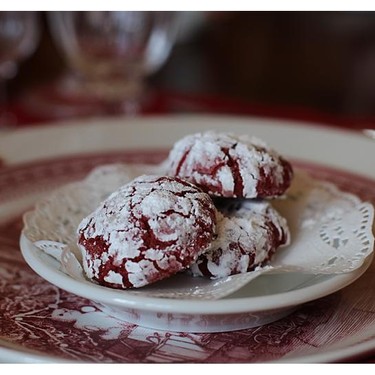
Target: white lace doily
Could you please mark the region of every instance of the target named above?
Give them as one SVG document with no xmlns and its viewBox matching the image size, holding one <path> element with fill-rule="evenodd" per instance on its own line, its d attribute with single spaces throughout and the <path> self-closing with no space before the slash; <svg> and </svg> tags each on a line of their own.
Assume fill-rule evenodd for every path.
<svg viewBox="0 0 375 375">
<path fill-rule="evenodd" d="M 291 233 L 291 245 L 279 250 L 270 265 L 249 273 L 212 280 L 180 274 L 152 285 L 135 290 L 127 290 L 126 293 L 140 294 L 151 297 L 217 299 L 229 295 L 260 275 L 269 272 L 299 272 L 315 274 L 335 274 L 349 272 L 361 266 L 374 249 L 374 238 L 372 232 L 374 209 L 370 203 L 363 202 L 356 196 L 340 191 L 332 184 L 312 179 L 305 173 L 297 170 L 292 184 L 285 197 L 272 201 L 275 207 L 287 220 Z M 81 256 L 76 243 L 76 229 L 81 220 L 96 208 L 103 199 L 120 186 L 143 174 L 161 173 L 164 166 L 113 164 L 96 168 L 86 179 L 62 187 L 43 200 L 37 203 L 34 210 L 25 214 L 23 234 L 40 249 L 57 259 L 61 264 L 61 270 L 70 276 L 82 282 L 92 282 L 85 278 L 81 263 Z"/>
</svg>

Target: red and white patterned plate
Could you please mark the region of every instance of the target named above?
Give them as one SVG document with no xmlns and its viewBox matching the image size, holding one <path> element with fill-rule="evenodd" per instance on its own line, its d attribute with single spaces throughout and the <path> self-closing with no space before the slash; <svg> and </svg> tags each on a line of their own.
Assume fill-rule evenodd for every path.
<svg viewBox="0 0 375 375">
<path fill-rule="evenodd" d="M 199 126 L 203 129 L 215 125 L 215 119 L 168 119 L 163 122 L 161 118 L 143 120 L 142 125 L 136 120 L 124 121 L 120 129 L 117 121 L 98 124 L 71 124 L 64 128 L 58 127 L 35 130 L 40 135 L 33 140 L 34 133 L 29 130 L 29 146 L 39 151 L 33 153 L 25 144 L 21 145 L 20 138 L 27 140 L 25 133 L 0 138 L 1 157 L 15 166 L 0 169 L 0 359 L 5 362 L 70 361 L 140 363 L 165 362 L 212 363 L 241 363 L 274 361 L 317 362 L 350 360 L 367 355 L 375 348 L 375 264 L 371 265 L 364 275 L 353 284 L 334 294 L 303 305 L 290 315 L 276 322 L 259 327 L 232 332 L 195 334 L 151 330 L 120 321 L 103 313 L 90 301 L 59 289 L 38 276 L 26 265 L 19 250 L 19 236 L 22 225 L 21 215 L 40 196 L 51 189 L 69 181 L 81 178 L 96 165 L 123 160 L 129 162 L 158 162 L 165 156 L 164 152 L 150 150 L 150 135 L 146 137 L 145 128 L 150 131 L 159 122 L 178 138 L 178 133 L 192 133 Z M 295 149 L 286 152 L 301 166 L 317 177 L 334 182 L 342 189 L 358 195 L 364 200 L 375 203 L 375 191 L 374 172 L 360 165 L 356 169 L 350 155 L 344 152 L 345 147 L 369 152 L 368 157 L 374 159 L 375 147 L 354 134 L 321 128 L 306 127 L 306 133 L 296 125 L 264 123 L 247 119 L 226 119 L 228 128 L 232 123 L 234 131 L 246 131 L 268 140 L 267 133 L 279 142 L 272 142 L 278 149 L 288 148 L 293 127 L 300 136 Z M 331 145 L 332 159 L 322 168 L 321 161 L 309 156 L 309 143 L 335 135 L 339 143 Z M 54 158 L 53 147 L 42 155 L 37 146 L 42 147 L 47 138 L 42 136 L 46 131 L 54 134 L 52 145 L 70 134 L 71 139 L 76 139 L 76 149 L 70 144 L 67 151 L 55 147 L 58 158 Z M 11 152 L 3 152 L 3 145 L 13 143 L 13 148 L 26 147 L 21 152 L 33 162 L 17 164 L 25 160 Z M 117 143 L 121 132 L 124 145 L 122 151 Z M 300 145 L 306 144 L 307 154 L 306 158 Z M 94 140 L 89 137 L 84 145 L 91 128 Z M 157 148 L 166 148 L 167 144 L 157 144 Z M 145 136 L 144 146 L 139 131 Z M 102 142 L 98 133 L 107 138 Z M 216 122 L 223 127 L 222 119 Z M 341 163 L 341 168 L 331 166 Z M 352 173 L 357 169 L 360 175 Z M 191 129 L 186 128 L 191 121 Z M 181 121 L 185 126 L 180 129 Z"/>
</svg>

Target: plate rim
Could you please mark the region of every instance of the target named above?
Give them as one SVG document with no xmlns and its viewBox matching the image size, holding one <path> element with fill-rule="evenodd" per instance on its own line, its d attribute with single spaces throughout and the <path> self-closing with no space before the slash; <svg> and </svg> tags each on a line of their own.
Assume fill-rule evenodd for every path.
<svg viewBox="0 0 375 375">
<path fill-rule="evenodd" d="M 49 158 L 53 155 L 62 156 L 72 154 L 70 147 L 77 147 L 74 141 L 68 148 L 68 152 L 64 151 L 59 147 L 48 147 L 37 147 L 36 143 L 40 143 L 38 137 L 51 136 L 60 137 L 78 130 L 78 132 L 90 136 L 99 130 L 110 130 L 116 132 L 130 131 L 130 141 L 125 142 L 125 148 L 136 148 L 148 137 L 137 138 L 136 134 L 139 127 L 143 130 L 152 131 L 159 126 L 170 128 L 168 134 L 160 140 L 157 147 L 161 144 L 171 146 L 176 135 L 192 133 L 186 130 L 187 125 L 197 129 L 198 125 L 203 128 L 210 129 L 215 127 L 228 130 L 234 127 L 242 130 L 247 128 L 266 129 L 266 134 L 270 130 L 294 131 L 297 138 L 302 135 L 320 134 L 319 142 L 325 142 L 325 138 L 336 139 L 358 143 L 373 155 L 375 155 L 374 140 L 355 129 L 349 129 L 322 123 L 292 119 L 281 119 L 261 116 L 201 114 L 171 114 L 169 115 L 150 115 L 138 117 L 105 117 L 74 119 L 38 124 L 28 127 L 23 127 L 4 133 L 0 139 L 0 160 L 4 158 L 5 165 L 13 165 L 26 160 L 14 156 L 14 151 L 10 144 L 17 142 L 21 142 L 23 146 L 22 152 L 28 153 L 28 160 L 38 160 Z M 339 168 L 340 166 L 346 170 L 370 177 L 375 178 L 375 173 L 368 163 L 364 167 L 356 168 L 353 164 L 341 163 L 333 152 L 329 154 L 334 158 L 324 159 L 324 164 Z M 84 150 L 73 149 L 85 153 L 90 152 L 93 146 L 90 142 L 95 142 L 95 150 L 119 150 L 119 140 L 112 139 L 113 144 L 99 144 L 98 140 L 94 135 L 94 140 L 86 139 Z M 298 156 L 299 159 L 308 160 L 319 163 L 315 150 L 312 157 L 311 149 L 307 159 L 303 156 Z M 34 141 L 30 151 L 28 141 Z M 264 138 L 272 147 L 274 142 Z M 304 147 L 303 152 L 307 152 Z M 298 153 L 302 152 L 299 148 Z"/>
</svg>

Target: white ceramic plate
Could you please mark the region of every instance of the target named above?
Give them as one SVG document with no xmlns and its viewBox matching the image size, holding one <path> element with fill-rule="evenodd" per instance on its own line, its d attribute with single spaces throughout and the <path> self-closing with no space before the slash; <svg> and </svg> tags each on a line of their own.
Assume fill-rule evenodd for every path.
<svg viewBox="0 0 375 375">
<path fill-rule="evenodd" d="M 365 272 L 371 263 L 372 256 L 359 268 L 349 273 L 338 275 L 306 275 L 295 273 L 268 275 L 263 275 L 229 296 L 218 300 L 195 300 L 146 297 L 142 296 L 142 292 L 136 295 L 122 291 L 103 288 L 93 283 L 76 280 L 61 271 L 59 262 L 36 247 L 25 236 L 21 236 L 21 249 L 26 262 L 40 275 L 53 284 L 67 291 L 99 303 L 99 308 L 109 314 L 127 322 L 154 329 L 170 331 L 203 333 L 208 332 L 224 332 L 260 326 L 277 320 L 287 315 L 299 305 L 330 294 L 350 284 Z"/>
<path fill-rule="evenodd" d="M 80 177 L 93 166 L 105 162 L 121 159 L 139 161 L 159 161 L 160 153 L 149 150 L 166 149 L 182 135 L 206 129 L 230 130 L 240 133 L 250 133 L 266 140 L 281 152 L 291 158 L 314 163 L 305 165 L 320 177 L 333 180 L 364 199 L 375 197 L 374 184 L 369 178 L 375 177 L 369 160 L 374 160 L 375 152 L 374 142 L 354 133 L 293 123 L 263 121 L 258 119 L 197 117 L 172 117 L 125 120 L 99 120 L 92 122 L 73 123 L 18 132 L 0 138 L 1 158 L 10 165 L 32 160 L 30 165 L 17 165 L 0 177 L 1 199 L 0 223 L 4 225 L 21 212 L 43 193 L 40 188 L 47 190 L 64 182 Z M 362 273 L 369 264 L 367 264 L 354 275 L 344 275 L 314 279 L 301 279 L 296 274 L 290 278 L 277 280 L 277 287 L 269 285 L 267 280 L 259 279 L 259 290 L 246 295 L 233 296 L 225 305 L 220 301 L 212 301 L 207 305 L 200 303 L 189 307 L 189 311 L 200 315 L 223 318 L 227 314 L 239 314 L 248 324 L 249 312 L 260 312 L 255 306 L 256 301 L 260 303 L 262 313 L 267 309 L 280 315 L 280 307 L 285 315 L 296 305 L 335 291 L 350 283 Z M 319 355 L 326 360 L 333 360 L 343 354 L 341 344 L 345 341 L 340 338 L 329 342 L 334 344 L 332 353 L 328 356 L 330 344 L 324 343 L 321 353 L 307 348 L 284 346 L 274 358 L 261 355 L 262 348 L 257 348 L 259 361 L 316 358 L 319 362 Z M 186 314 L 186 306 L 170 301 L 143 298 L 119 302 L 123 308 L 147 311 L 145 319 L 155 317 L 155 312 L 179 314 Z M 367 325 L 356 328 L 358 339 L 350 344 L 350 355 L 356 355 L 361 345 L 360 353 L 370 349 L 373 341 Z M 73 321 L 86 335 L 89 330 L 73 313 L 78 311 L 76 301 L 69 320 L 65 305 L 62 319 L 51 306 L 52 319 Z M 79 307 L 81 315 L 89 317 L 91 309 L 96 312 L 96 324 L 98 328 L 108 318 L 87 302 L 90 307 Z M 241 354 L 233 358 L 223 354 L 222 358 L 224 362 L 252 361 L 250 357 L 238 349 Z M 207 354 L 215 344 L 226 337 L 219 334 L 200 334 L 214 337 L 203 351 Z M 16 346 L 15 354 L 32 348 L 22 347 L 15 339 L 10 346 L 9 338 L 2 346 L 7 347 L 8 355 L 12 346 Z M 299 315 L 301 309 L 276 323 L 265 325 L 262 330 L 277 329 L 277 325 Z M 244 334 L 253 335 L 256 328 L 223 335 L 238 337 Z M 80 347 L 75 347 L 79 360 L 95 360 L 94 356 L 85 358 Z M 21 182 L 29 172 L 29 187 L 14 185 L 16 181 Z M 70 358 L 68 354 L 52 350 L 50 354 L 58 358 Z M 194 361 L 193 357 L 180 354 L 176 361 Z M 42 349 L 33 349 L 36 356 L 50 358 Z M 347 171 L 361 174 L 356 183 Z M 166 361 L 173 361 L 172 350 L 165 355 Z M 158 335 L 171 338 L 174 334 L 169 331 Z M 67 346 L 66 338 L 54 340 Z M 67 288 L 78 295 L 74 284 Z M 139 361 L 153 361 L 149 355 Z M 154 135 L 163 132 L 163 138 L 159 139 Z M 16 188 L 6 188 L 11 181 Z M 360 282 L 372 269 L 372 264 Z M 353 329 L 349 329 L 345 334 L 353 334 Z M 116 320 L 119 326 L 126 324 Z M 205 361 L 203 353 L 198 357 Z M 322 303 L 319 299 L 314 308 Z M 42 260 L 37 257 L 33 261 L 37 262 Z M 353 151 L 349 158 L 348 149 Z M 57 155 L 60 159 L 50 160 Z M 115 295 L 109 295 L 112 302 Z M 48 325 L 43 330 L 51 330 Z M 170 340 L 165 348 L 171 345 Z M 17 287 L 22 288 L 22 282 Z"/>
</svg>

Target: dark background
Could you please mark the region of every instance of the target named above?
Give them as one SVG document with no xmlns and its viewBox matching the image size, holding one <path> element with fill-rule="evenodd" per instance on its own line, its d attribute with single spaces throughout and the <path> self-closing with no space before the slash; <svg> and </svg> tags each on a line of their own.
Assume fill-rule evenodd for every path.
<svg viewBox="0 0 375 375">
<path fill-rule="evenodd" d="M 302 108 L 334 116 L 363 119 L 375 118 L 375 14 L 371 12 L 210 12 L 199 15 L 205 19 L 190 33 L 179 39 L 167 63 L 149 79 L 149 84 L 158 90 L 225 98 L 250 105 L 260 105 L 266 108 Z M 9 84 L 11 99 L 15 100 L 26 90 L 55 79 L 64 71 L 65 65 L 50 36 L 45 13 L 41 12 L 41 41 L 33 56 L 21 64 L 19 74 Z"/>
</svg>

